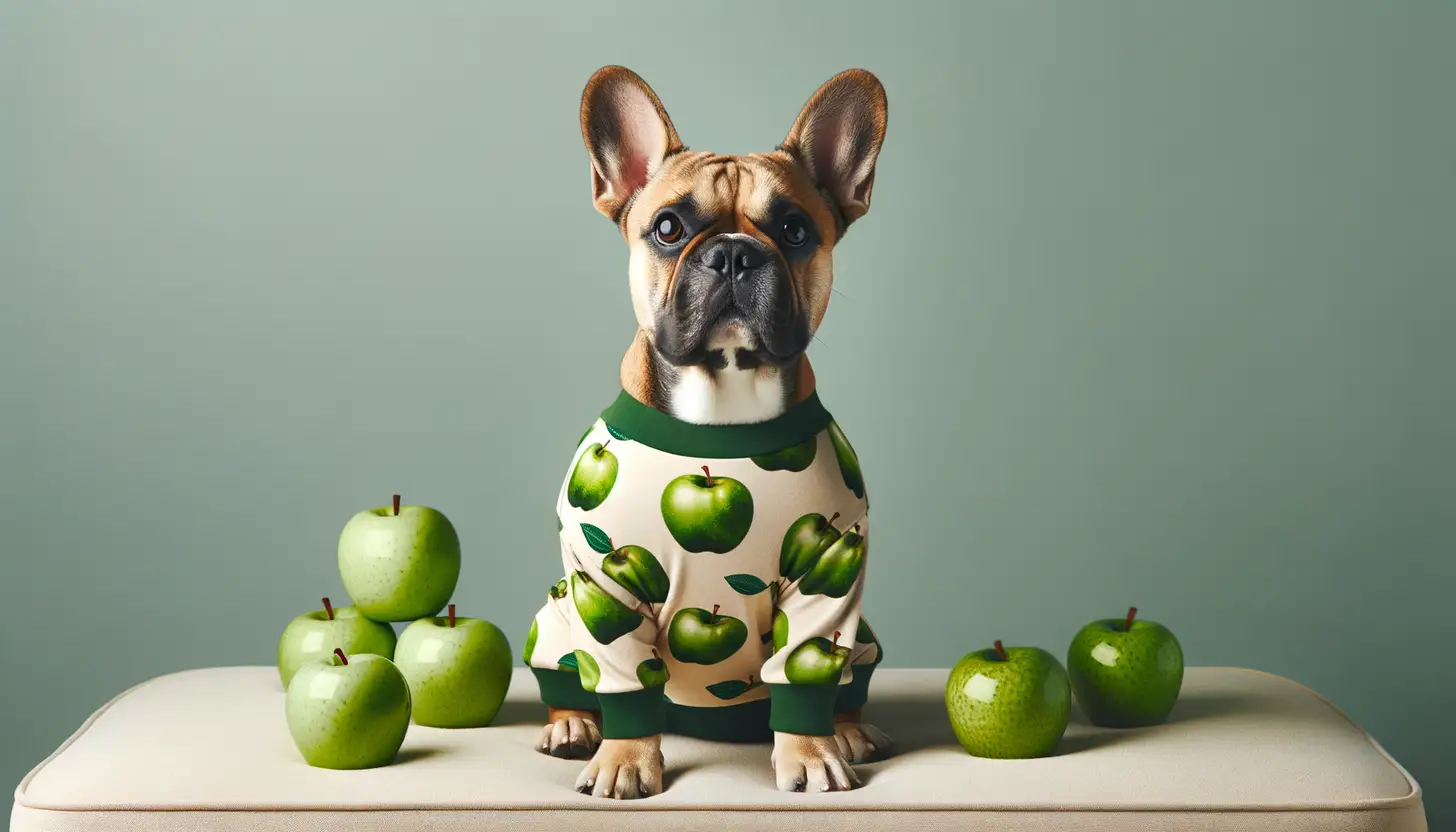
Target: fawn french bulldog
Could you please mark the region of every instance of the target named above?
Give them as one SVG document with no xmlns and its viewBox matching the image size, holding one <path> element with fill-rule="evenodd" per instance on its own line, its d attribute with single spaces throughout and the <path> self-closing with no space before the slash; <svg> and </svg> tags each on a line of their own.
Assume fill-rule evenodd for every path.
<svg viewBox="0 0 1456 832">
<path fill-rule="evenodd" d="M 887 118 L 887 99 L 879 81 L 866 70 L 848 70 L 829 80 L 809 99 L 781 144 L 771 152 L 729 156 L 685 148 L 658 97 L 638 75 L 622 67 L 605 67 L 589 79 L 580 110 L 595 207 L 617 225 L 629 249 L 629 288 L 639 330 L 620 366 L 621 393 L 581 439 L 556 501 L 564 572 L 531 625 L 524 652 L 550 712 L 537 749 L 559 757 L 590 758 L 576 788 L 599 797 L 626 799 L 657 795 L 663 784 L 662 734 L 670 732 L 721 741 L 769 741 L 778 788 L 788 791 L 844 791 L 859 784 L 851 765 L 889 751 L 890 738 L 860 719 L 872 673 L 884 654 L 860 611 L 868 552 L 868 500 L 857 455 L 819 398 L 805 351 L 829 304 L 834 246 L 868 209 Z"/>
</svg>

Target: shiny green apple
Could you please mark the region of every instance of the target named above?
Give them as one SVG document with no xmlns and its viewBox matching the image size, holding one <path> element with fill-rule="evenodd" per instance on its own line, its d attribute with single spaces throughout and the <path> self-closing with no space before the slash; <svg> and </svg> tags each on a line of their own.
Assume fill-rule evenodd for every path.
<svg viewBox="0 0 1456 832">
<path fill-rule="evenodd" d="M 338 546 L 338 567 L 343 584 L 361 614 L 380 622 L 409 621 L 440 613 L 456 588 L 461 566 L 461 546 L 456 530 L 443 513 L 424 506 L 400 506 L 397 494 L 393 506 L 362 511 L 349 520 L 340 535 Z"/>
<path fill-rule="evenodd" d="M 1047 756 L 1056 749 L 1068 725 L 1072 695 L 1066 671 L 1051 653 L 1036 647 L 1003 647 L 998 640 L 993 648 L 967 654 L 952 669 L 945 691 L 946 708 L 955 734 L 962 747 L 972 756 L 1002 759 L 1023 759 Z"/>
<path fill-rule="evenodd" d="M 399 637 L 394 661 L 409 683 L 413 705 L 413 720 L 418 725 L 442 728 L 488 727 L 495 718 L 503 702 L 511 679 L 512 651 L 506 636 L 497 625 L 483 619 L 455 616 L 455 605 L 450 604 L 448 616 L 419 619 L 407 626 Z"/>
<path fill-rule="evenodd" d="M 297 616 L 285 627 L 278 644 L 277 663 L 282 684 L 286 690 L 296 670 L 306 662 L 327 660 L 339 648 L 347 655 L 373 654 L 392 659 L 396 643 L 396 634 L 388 624 L 377 622 L 365 617 L 354 607 L 333 608 L 328 598 L 323 598 L 324 608 Z"/>
<path fill-rule="evenodd" d="M 1136 618 L 1136 608 L 1132 608 L 1125 619 L 1104 619 L 1089 623 L 1076 634 L 1068 650 L 1067 667 L 1076 700 L 1091 723 L 1098 726 L 1121 728 L 1154 725 L 1165 722 L 1179 698 L 1184 671 L 1184 658 L 1180 643 L 1170 630 L 1158 623 Z"/>
<path fill-rule="evenodd" d="M 285 697 L 285 718 L 294 743 L 309 766 L 332 769 L 364 769 L 387 765 L 394 760 L 405 738 L 411 718 L 410 688 L 398 668 L 388 659 L 372 654 L 360 654 L 350 658 L 338 650 L 332 660 L 306 662 L 293 676 Z"/>
</svg>

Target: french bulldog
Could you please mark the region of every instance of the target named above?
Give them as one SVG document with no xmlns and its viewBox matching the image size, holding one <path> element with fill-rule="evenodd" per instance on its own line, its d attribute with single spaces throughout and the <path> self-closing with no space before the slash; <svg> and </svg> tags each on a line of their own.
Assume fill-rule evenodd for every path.
<svg viewBox="0 0 1456 832">
<path fill-rule="evenodd" d="M 617 225 L 629 251 L 628 282 L 638 330 L 620 365 L 620 386 L 635 402 L 690 425 L 756 425 L 772 422 L 817 395 L 815 377 L 805 353 L 831 299 L 833 248 L 869 209 L 877 158 L 886 134 L 887 102 L 882 84 L 868 71 L 851 69 L 832 77 L 810 97 L 780 145 L 768 152 L 726 156 L 685 147 L 658 96 L 636 73 L 611 65 L 593 74 L 581 97 L 580 124 L 590 162 L 591 195 L 595 208 Z M 605 798 L 632 799 L 658 794 L 664 781 L 660 734 L 604 739 L 600 709 L 553 707 L 537 741 L 538 750 L 560 757 L 591 757 L 576 783 L 579 791 Z M 832 733 L 773 732 L 771 760 L 779 790 L 836 792 L 860 785 L 852 765 L 889 752 L 891 740 L 853 708 L 834 714 Z M 808 457 L 821 447 L 836 488 L 856 488 L 847 463 L 832 467 L 848 444 L 827 438 L 808 441 Z M 578 571 L 553 589 L 552 598 L 568 604 L 572 593 L 593 591 L 590 579 Z M 849 639 L 826 623 L 819 644 L 830 662 L 844 662 L 840 638 Z M 591 493 L 563 485 L 563 500 L 592 509 Z M 668 570 L 679 584 L 686 570 L 707 569 L 708 560 L 687 560 Z M 673 664 L 673 674 L 703 673 L 704 660 L 687 658 Z M 681 657 L 687 653 L 661 633 L 646 645 Z M 608 671 L 588 655 L 577 666 L 586 685 L 588 661 L 592 679 Z M 774 604 L 794 586 L 774 573 Z M 819 599 L 835 595 L 832 576 L 819 581 Z M 723 483 L 705 467 L 699 488 Z M 779 568 L 778 531 L 769 556 Z M 653 597 L 637 591 L 651 617 Z M 758 685 L 750 665 L 745 685 Z M 597 549 L 615 557 L 615 543 Z M 716 624 L 721 614 L 716 604 L 709 620 Z M 657 501 L 660 488 L 642 499 Z M 765 514 L 762 495 L 755 510 Z"/>
</svg>

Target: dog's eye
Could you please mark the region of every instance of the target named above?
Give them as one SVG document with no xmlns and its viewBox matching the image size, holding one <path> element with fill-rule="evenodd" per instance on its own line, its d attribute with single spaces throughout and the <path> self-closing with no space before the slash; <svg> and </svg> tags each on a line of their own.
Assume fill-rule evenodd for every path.
<svg viewBox="0 0 1456 832">
<path fill-rule="evenodd" d="M 664 213 L 656 219 L 654 227 L 654 234 L 659 242 L 665 245 L 671 245 L 680 241 L 684 235 L 684 229 L 680 220 L 674 215 L 670 213 Z"/>
<path fill-rule="evenodd" d="M 791 247 L 803 246 L 809 239 L 809 231 L 805 219 L 797 215 L 792 215 L 782 220 L 781 235 L 784 242 Z"/>
</svg>

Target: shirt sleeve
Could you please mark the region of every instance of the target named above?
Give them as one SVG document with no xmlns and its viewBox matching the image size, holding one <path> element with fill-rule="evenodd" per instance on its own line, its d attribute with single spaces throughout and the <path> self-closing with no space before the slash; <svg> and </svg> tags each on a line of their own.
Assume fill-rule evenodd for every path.
<svg viewBox="0 0 1456 832">
<path fill-rule="evenodd" d="M 771 728 L 778 732 L 825 736 L 833 734 L 833 717 L 841 686 L 851 683 L 851 660 L 859 627 L 868 545 L 868 513 L 846 528 L 824 550 L 807 563 L 801 561 L 778 579 L 781 588 L 774 613 L 772 640 L 774 651 L 764 666 L 763 677 L 771 696 Z"/>
<path fill-rule="evenodd" d="M 565 603 L 561 604 L 569 625 L 570 639 L 583 689 L 596 695 L 602 714 L 602 731 L 605 738 L 630 738 L 662 733 L 667 727 L 663 688 L 667 677 L 655 652 L 659 629 L 658 619 L 649 602 L 639 599 L 604 570 L 604 559 L 613 553 L 609 540 L 599 539 L 596 527 L 568 515 L 562 528 L 562 554 L 567 583 Z"/>
</svg>

